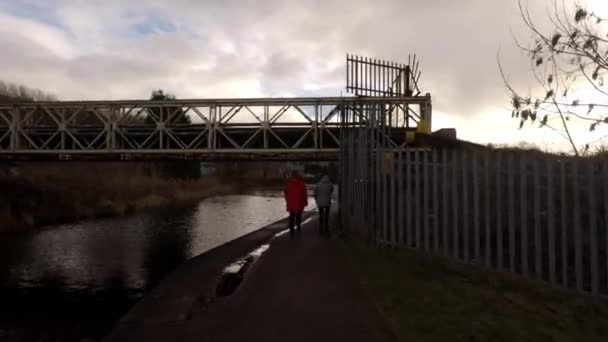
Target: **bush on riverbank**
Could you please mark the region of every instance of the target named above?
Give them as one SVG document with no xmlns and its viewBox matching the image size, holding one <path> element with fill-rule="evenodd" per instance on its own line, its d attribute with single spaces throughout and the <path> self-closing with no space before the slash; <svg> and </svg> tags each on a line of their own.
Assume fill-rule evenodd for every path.
<svg viewBox="0 0 608 342">
<path fill-rule="evenodd" d="M 58 223 L 103 216 L 115 216 L 143 209 L 178 205 L 193 202 L 208 196 L 227 192 L 227 187 L 217 177 L 211 176 L 190 179 L 168 178 L 159 168 L 143 163 L 65 163 L 28 163 L 5 165 L 0 169 L 0 231 L 19 231 L 43 225 Z"/>
</svg>

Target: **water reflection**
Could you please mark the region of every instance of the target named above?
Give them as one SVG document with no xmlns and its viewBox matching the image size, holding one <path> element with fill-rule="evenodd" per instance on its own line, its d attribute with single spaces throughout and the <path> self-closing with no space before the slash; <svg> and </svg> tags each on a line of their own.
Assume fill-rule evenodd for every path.
<svg viewBox="0 0 608 342">
<path fill-rule="evenodd" d="M 214 198 L 200 203 L 194 216 L 191 226 L 193 227 L 189 252 L 190 257 L 196 255 L 253 231 L 268 224 L 276 221 L 286 216 L 284 200 L 276 194 L 272 196 L 261 197 L 255 196 L 229 196 Z"/>
<path fill-rule="evenodd" d="M 48 275 L 61 282 L 61 286 L 67 290 L 83 290 L 91 292 L 111 288 L 146 289 L 155 284 L 168 272 L 184 261 L 190 258 L 284 217 L 285 212 L 283 199 L 277 193 L 261 195 L 240 195 L 209 198 L 190 208 L 151 211 L 118 218 L 95 220 L 58 226 L 20 235 L 4 236 L 0 242 L 0 285 L 4 288 L 34 288 L 48 285 Z"/>
</svg>

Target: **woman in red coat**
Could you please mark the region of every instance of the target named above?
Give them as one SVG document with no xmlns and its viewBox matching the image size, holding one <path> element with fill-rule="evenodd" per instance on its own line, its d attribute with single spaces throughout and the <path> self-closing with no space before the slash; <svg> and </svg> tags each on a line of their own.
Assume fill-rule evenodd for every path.
<svg viewBox="0 0 608 342">
<path fill-rule="evenodd" d="M 308 198 L 305 184 L 303 180 L 296 171 L 293 171 L 291 176 L 287 178 L 284 192 L 284 196 L 286 201 L 286 208 L 289 213 L 289 230 L 292 237 L 294 234 L 294 226 L 297 226 L 297 233 L 301 232 L 301 227 L 302 213 L 304 209 L 308 204 Z"/>
</svg>

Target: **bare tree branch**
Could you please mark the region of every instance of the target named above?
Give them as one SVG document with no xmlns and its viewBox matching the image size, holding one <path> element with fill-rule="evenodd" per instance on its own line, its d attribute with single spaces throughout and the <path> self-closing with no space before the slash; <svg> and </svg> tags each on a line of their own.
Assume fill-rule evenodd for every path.
<svg viewBox="0 0 608 342">
<path fill-rule="evenodd" d="M 536 25 L 528 6 L 524 6 L 522 0 L 518 0 L 518 7 L 523 23 L 533 36 L 530 46 L 526 46 L 512 33 L 516 45 L 528 56 L 531 66 L 531 74 L 539 86 L 528 95 L 522 95 L 510 82 L 500 60 L 500 51 L 497 56 L 500 75 L 511 97 L 512 116 L 520 120 L 520 128 L 527 122 L 534 122 L 538 119 L 541 127 L 549 127 L 548 120 L 559 119 L 564 132 L 563 137 L 568 140 L 573 152 L 578 155 L 579 151 L 573 139 L 569 125 L 571 119 L 590 123 L 590 130 L 594 130 L 598 124 L 608 123 L 608 113 L 603 113 L 597 108 L 608 108 L 608 89 L 604 87 L 604 76 L 608 75 L 608 37 L 605 27 L 601 25 L 605 20 L 578 4 L 572 6 L 564 0 L 552 0 L 545 14 L 552 27 L 549 32 L 544 32 Z M 587 82 L 590 87 L 582 87 Z M 584 99 L 576 97 L 582 94 Z"/>
</svg>

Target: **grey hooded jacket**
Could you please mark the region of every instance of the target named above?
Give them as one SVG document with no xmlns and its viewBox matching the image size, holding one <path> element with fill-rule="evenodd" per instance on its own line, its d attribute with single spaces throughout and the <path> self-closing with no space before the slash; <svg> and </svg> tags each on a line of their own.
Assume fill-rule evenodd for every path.
<svg viewBox="0 0 608 342">
<path fill-rule="evenodd" d="M 314 192 L 314 196 L 318 207 L 327 207 L 331 205 L 331 197 L 333 190 L 333 185 L 330 180 L 328 176 L 323 176 L 321 180 L 317 183 Z"/>
</svg>

